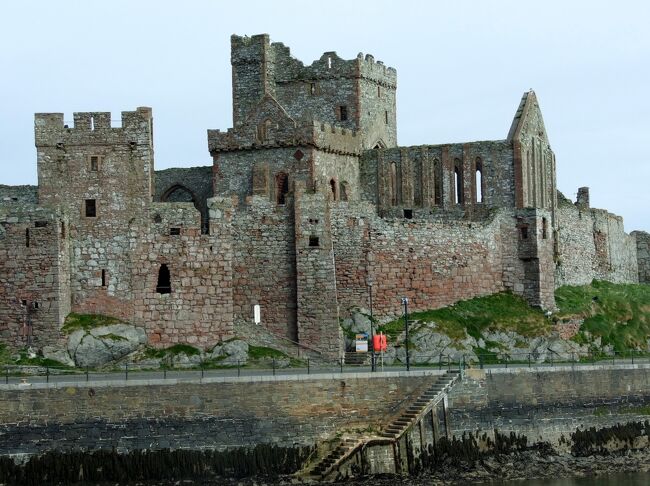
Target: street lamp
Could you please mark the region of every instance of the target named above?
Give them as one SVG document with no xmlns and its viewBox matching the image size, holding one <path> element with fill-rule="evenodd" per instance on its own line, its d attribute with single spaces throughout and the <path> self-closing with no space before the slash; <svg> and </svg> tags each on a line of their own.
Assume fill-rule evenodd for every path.
<svg viewBox="0 0 650 486">
<path fill-rule="evenodd" d="M 402 303 L 404 307 L 405 332 L 406 352 L 406 367 L 407 371 L 410 371 L 410 367 L 409 344 L 409 335 L 408 312 L 408 300 L 407 296 L 402 298 Z"/>
<path fill-rule="evenodd" d="M 371 334 L 371 340 L 370 338 L 371 346 L 371 370 L 372 372 L 376 371 L 375 359 L 374 340 L 374 329 L 373 308 L 372 291 L 373 285 L 373 281 L 368 281 L 369 297 L 370 314 Z"/>
</svg>

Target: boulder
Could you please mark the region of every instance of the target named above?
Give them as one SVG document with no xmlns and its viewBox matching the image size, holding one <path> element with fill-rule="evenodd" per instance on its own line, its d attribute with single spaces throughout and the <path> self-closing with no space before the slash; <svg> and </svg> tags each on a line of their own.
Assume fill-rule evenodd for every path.
<svg viewBox="0 0 650 486">
<path fill-rule="evenodd" d="M 58 347 L 52 346 L 43 346 L 42 353 L 44 358 L 56 361 L 64 365 L 73 367 L 75 364 L 74 360 L 71 358 L 67 350 Z"/>
<path fill-rule="evenodd" d="M 245 341 L 239 340 L 233 340 L 224 343 L 220 343 L 215 346 L 210 354 L 210 358 L 213 359 L 218 360 L 221 365 L 245 365 L 248 360 L 249 345 Z"/>
<path fill-rule="evenodd" d="M 99 367 L 118 360 L 131 353 L 146 343 L 146 334 L 143 328 L 122 324 L 103 326 L 89 330 L 78 330 L 73 332 L 68 339 L 68 352 L 78 367 Z"/>
</svg>

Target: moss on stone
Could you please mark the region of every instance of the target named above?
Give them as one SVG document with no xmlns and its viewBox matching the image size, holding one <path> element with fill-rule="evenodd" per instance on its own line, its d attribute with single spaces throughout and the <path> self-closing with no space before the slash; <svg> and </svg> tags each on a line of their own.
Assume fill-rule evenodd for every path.
<svg viewBox="0 0 650 486">
<path fill-rule="evenodd" d="M 61 330 L 64 334 L 70 334 L 77 330 L 88 330 L 109 325 L 122 323 L 124 322 L 114 317 L 97 314 L 82 314 L 70 313 L 66 318 L 63 326 Z"/>
</svg>

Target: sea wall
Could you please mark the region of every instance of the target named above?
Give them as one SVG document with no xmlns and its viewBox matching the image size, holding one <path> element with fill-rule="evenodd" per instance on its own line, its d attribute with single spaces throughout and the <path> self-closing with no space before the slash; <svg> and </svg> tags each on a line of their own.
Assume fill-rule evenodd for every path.
<svg viewBox="0 0 650 486">
<path fill-rule="evenodd" d="M 650 402 L 650 364 L 563 367 L 541 367 L 504 369 L 468 370 L 462 383 L 455 386 L 449 395 L 450 422 L 453 434 L 459 436 L 464 432 L 484 431 L 489 433 L 496 428 L 503 433 L 514 432 L 528 436 L 529 441 L 543 440 L 553 442 L 558 441 L 563 435 L 566 439 L 576 428 L 605 427 L 618 423 L 647 420 L 647 406 Z"/>
<path fill-rule="evenodd" d="M 324 374 L 318 376 L 211 378 L 180 383 L 175 380 L 141 380 L 20 385 L 0 385 L 0 455 L 50 451 L 116 449 L 123 452 L 136 449 L 183 448 L 188 449 L 223 449 L 269 444 L 288 447 L 314 444 L 332 437 L 338 432 L 353 428 L 366 429 L 389 420 L 433 382 L 440 371 L 421 371 L 408 375 L 404 373 L 349 374 Z"/>
</svg>

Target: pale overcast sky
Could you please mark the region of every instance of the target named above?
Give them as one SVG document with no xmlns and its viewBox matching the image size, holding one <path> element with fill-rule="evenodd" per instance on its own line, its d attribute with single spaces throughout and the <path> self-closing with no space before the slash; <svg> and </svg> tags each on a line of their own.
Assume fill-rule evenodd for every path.
<svg viewBox="0 0 650 486">
<path fill-rule="evenodd" d="M 326 51 L 335 51 L 345 59 L 354 58 L 360 50 L 398 69 L 398 141 L 400 145 L 432 144 L 505 138 L 523 92 L 531 88 L 536 91 L 557 161 L 558 188 L 572 200 L 579 186 L 590 186 L 592 205 L 624 216 L 626 231 L 650 229 L 649 203 L 650 157 L 650 99 L 645 92 L 650 84 L 650 1 L 585 1 L 414 1 L 304 1 L 162 1 L 111 0 L 107 1 L 3 1 L 0 10 L 0 184 L 36 184 L 36 163 L 33 139 L 34 112 L 63 112 L 69 121 L 73 111 L 112 111 L 116 120 L 121 112 L 148 105 L 154 109 L 156 169 L 211 164 L 205 135 L 208 128 L 226 129 L 232 125 L 231 112 L 230 34 L 269 33 L 272 40 L 286 43 L 298 59 L 309 64 Z"/>
</svg>

